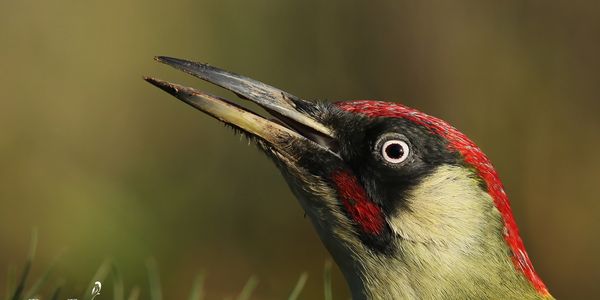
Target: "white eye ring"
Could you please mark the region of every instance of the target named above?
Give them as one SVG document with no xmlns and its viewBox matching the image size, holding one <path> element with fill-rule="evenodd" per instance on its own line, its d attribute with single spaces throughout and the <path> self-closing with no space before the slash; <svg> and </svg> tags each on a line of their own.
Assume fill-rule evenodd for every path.
<svg viewBox="0 0 600 300">
<path fill-rule="evenodd" d="M 381 149 L 381 153 L 384 158 L 387 162 L 393 163 L 395 164 L 400 163 L 406 160 L 408 156 L 410 151 L 409 146 L 405 141 L 399 140 L 389 140 L 384 143 Z"/>
</svg>

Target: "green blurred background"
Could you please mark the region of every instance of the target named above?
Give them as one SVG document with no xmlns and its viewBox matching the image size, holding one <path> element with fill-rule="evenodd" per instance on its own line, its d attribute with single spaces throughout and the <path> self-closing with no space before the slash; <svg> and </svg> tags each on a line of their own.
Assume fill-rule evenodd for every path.
<svg viewBox="0 0 600 300">
<path fill-rule="evenodd" d="M 128 288 L 140 284 L 143 298 L 148 298 L 145 265 L 147 257 L 156 257 L 165 295 L 178 300 L 187 295 L 196 272 L 207 271 L 206 291 L 210 299 L 236 295 L 251 274 L 261 279 L 254 299 L 282 299 L 288 295 L 301 272 L 308 271 L 310 276 L 302 296 L 305 300 L 322 298 L 322 267 L 328 256 L 275 167 L 254 148 L 232 134 L 229 129 L 144 82 L 141 75 L 152 75 L 233 98 L 230 94 L 152 61 L 154 55 L 166 55 L 202 61 L 256 78 L 310 100 L 379 99 L 402 102 L 451 122 L 477 142 L 495 163 L 512 201 L 513 209 L 534 265 L 555 296 L 564 299 L 590 299 L 600 294 L 600 227 L 598 189 L 600 182 L 600 70 L 600 2 L 590 1 L 240 1 L 65 1 L 0 1 L 0 292 L 10 265 L 21 269 L 33 226 L 39 229 L 39 248 L 33 272 L 37 276 L 60 254 L 52 283 L 64 278 L 67 295 L 82 290 L 104 258 L 112 258 L 121 269 Z M 337 299 L 348 299 L 345 283 L 336 269 L 334 276 L 334 294 Z"/>
</svg>

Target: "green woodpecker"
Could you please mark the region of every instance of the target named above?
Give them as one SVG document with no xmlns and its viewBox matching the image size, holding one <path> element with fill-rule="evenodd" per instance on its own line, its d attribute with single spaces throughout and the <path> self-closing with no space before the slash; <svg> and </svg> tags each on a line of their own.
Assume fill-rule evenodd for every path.
<svg viewBox="0 0 600 300">
<path fill-rule="evenodd" d="M 268 119 L 227 100 L 190 88 L 152 78 L 144 78 L 149 82 L 194 107 L 237 129 L 252 140 L 277 165 L 326 247 L 345 276 L 354 299 L 552 299 L 547 288 L 534 270 L 519 234 L 503 185 L 489 160 L 476 145 L 463 134 L 444 121 L 400 104 L 375 101 L 355 101 L 331 103 L 313 103 L 254 80 L 204 64 L 166 57 L 156 57 L 159 61 L 229 90 L 242 98 L 258 104 L 275 118 Z"/>
</svg>

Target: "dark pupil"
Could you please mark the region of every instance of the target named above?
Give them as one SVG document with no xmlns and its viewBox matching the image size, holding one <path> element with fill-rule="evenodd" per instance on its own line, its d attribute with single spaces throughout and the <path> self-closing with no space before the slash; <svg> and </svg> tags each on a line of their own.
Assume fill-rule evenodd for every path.
<svg viewBox="0 0 600 300">
<path fill-rule="evenodd" d="M 403 147 L 399 144 L 391 144 L 386 147 L 385 151 L 388 157 L 392 158 L 393 159 L 398 159 L 402 157 L 404 153 Z"/>
</svg>

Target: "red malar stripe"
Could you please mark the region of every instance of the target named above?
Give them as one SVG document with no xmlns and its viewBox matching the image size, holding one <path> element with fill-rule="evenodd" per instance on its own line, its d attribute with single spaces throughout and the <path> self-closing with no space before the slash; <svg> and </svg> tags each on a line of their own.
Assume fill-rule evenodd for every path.
<svg viewBox="0 0 600 300">
<path fill-rule="evenodd" d="M 369 199 L 361 185 L 351 173 L 341 170 L 333 172 L 332 179 L 335 184 L 342 203 L 349 214 L 361 227 L 364 232 L 375 235 L 380 233 L 382 231 L 384 224 L 384 220 L 381 209 Z"/>
<path fill-rule="evenodd" d="M 540 294 L 547 295 L 548 291 L 545 285 L 535 271 L 527 254 L 512 213 L 508 199 L 497 173 L 489 160 L 477 146 L 462 133 L 444 121 L 400 104 L 366 100 L 334 103 L 341 109 L 371 117 L 382 117 L 403 118 L 425 127 L 446 139 L 450 147 L 460 152 L 466 162 L 474 167 L 478 172 L 480 177 L 486 182 L 489 193 L 492 197 L 497 208 L 501 214 L 505 225 L 504 237 L 513 254 L 512 260 L 516 268 L 522 272 Z"/>
</svg>

